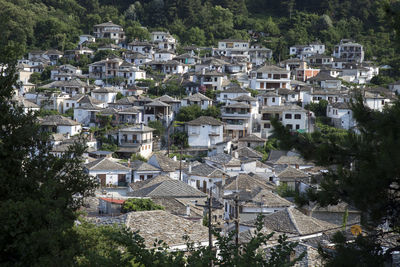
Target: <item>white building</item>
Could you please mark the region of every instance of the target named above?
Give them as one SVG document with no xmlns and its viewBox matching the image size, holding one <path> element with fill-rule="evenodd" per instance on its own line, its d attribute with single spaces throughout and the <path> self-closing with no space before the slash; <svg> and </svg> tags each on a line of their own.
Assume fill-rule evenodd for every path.
<svg viewBox="0 0 400 267">
<path fill-rule="evenodd" d="M 143 181 L 154 177 L 160 174 L 161 170 L 158 168 L 145 162 L 138 160 L 137 160 L 130 163 L 130 166 L 132 169 L 133 178 L 132 176 L 132 182 Z"/>
<path fill-rule="evenodd" d="M 206 116 L 202 116 L 186 123 L 187 127 L 188 140 L 189 146 L 194 147 L 205 147 L 210 148 L 218 144 L 223 142 L 223 123 L 215 118 Z"/>
<path fill-rule="evenodd" d="M 257 90 L 271 90 L 279 88 L 290 88 L 290 71 L 276 66 L 270 65 L 265 65 L 255 70 L 250 72 L 250 88 Z"/>
<path fill-rule="evenodd" d="M 217 49 L 213 51 L 213 55 L 222 55 L 228 57 L 229 57 L 244 58 L 242 57 L 248 58 L 249 44 L 249 42 L 244 40 L 236 39 L 226 39 L 218 42 L 218 49 Z"/>
<path fill-rule="evenodd" d="M 202 110 L 204 110 L 212 106 L 212 100 L 204 95 L 200 93 L 195 93 L 197 94 L 190 95 L 182 99 L 181 104 L 182 107 L 190 106 L 192 105 L 196 105 L 200 106 Z"/>
<path fill-rule="evenodd" d="M 343 59 L 349 62 L 356 62 L 360 63 L 363 62 L 364 58 L 364 53 L 363 46 L 350 40 L 344 39 L 342 40 L 341 40 L 340 44 L 335 46 L 334 50 L 332 55 L 337 58 Z"/>
<path fill-rule="evenodd" d="M 153 148 L 153 133 L 154 129 L 144 125 L 140 124 L 141 125 L 134 125 L 126 128 L 118 129 L 118 147 L 132 148 L 132 151 L 125 150 L 128 152 L 135 152 L 146 158 L 147 158 L 151 155 Z M 120 151 L 125 151 L 123 149 Z"/>
<path fill-rule="evenodd" d="M 327 117 L 331 119 L 332 124 L 337 128 L 348 130 L 353 129 L 356 127 L 356 122 L 354 118 L 353 117 L 353 112 L 348 102 L 340 102 L 342 103 L 338 103 L 328 104 L 327 109 Z"/>
<path fill-rule="evenodd" d="M 114 103 L 116 99 L 116 96 L 118 92 L 117 89 L 110 87 L 104 87 L 92 91 L 91 94 L 92 97 L 96 99 L 105 103 Z"/>
<path fill-rule="evenodd" d="M 55 133 L 68 134 L 71 136 L 78 134 L 81 132 L 82 128 L 81 124 L 75 121 L 63 116 L 59 115 L 50 115 L 42 118 L 39 118 L 39 122 L 42 128 L 48 131 Z"/>
<path fill-rule="evenodd" d="M 101 187 L 120 186 L 126 187 L 131 181 L 131 169 L 121 164 L 115 162 L 107 158 L 101 158 L 85 165 L 86 170 L 90 176 L 97 178 L 98 181 Z"/>
<path fill-rule="evenodd" d="M 97 38 L 105 38 L 113 40 L 115 44 L 119 44 L 125 40 L 125 34 L 122 27 L 113 23 L 110 21 L 105 23 L 94 25 L 94 37 Z"/>
</svg>

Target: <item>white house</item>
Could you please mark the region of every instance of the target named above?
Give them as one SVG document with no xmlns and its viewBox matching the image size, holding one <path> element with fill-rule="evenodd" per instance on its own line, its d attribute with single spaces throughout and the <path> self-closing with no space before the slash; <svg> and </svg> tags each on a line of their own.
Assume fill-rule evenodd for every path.
<svg viewBox="0 0 400 267">
<path fill-rule="evenodd" d="M 212 106 L 212 100 L 204 95 L 200 93 L 195 93 L 197 94 L 190 95 L 182 99 L 181 104 L 182 107 L 190 106 L 192 105 L 196 105 L 200 106 L 202 110 L 204 110 Z"/>
<path fill-rule="evenodd" d="M 132 182 L 143 181 L 154 177 L 160 174 L 161 170 L 158 168 L 145 162 L 138 160 L 136 160 L 130 163 L 130 166 L 132 169 L 133 178 L 132 176 Z"/>
<path fill-rule="evenodd" d="M 257 98 L 261 107 L 264 106 L 278 106 L 282 105 L 282 96 L 281 96 L 274 92 L 265 92 L 257 95 Z"/>
<path fill-rule="evenodd" d="M 212 117 L 202 116 L 186 123 L 187 127 L 188 140 L 189 146 L 194 147 L 207 147 L 209 148 L 219 143 L 223 142 L 223 123 Z"/>
<path fill-rule="evenodd" d="M 257 90 L 271 90 L 279 88 L 290 88 L 290 71 L 276 66 L 270 65 L 265 65 L 255 70 L 250 72 L 250 88 Z"/>
<path fill-rule="evenodd" d="M 228 103 L 232 102 L 233 99 L 243 95 L 250 96 L 251 96 L 251 93 L 248 91 L 244 89 L 240 88 L 240 86 L 234 86 L 221 91 L 217 96 L 217 101 L 220 103 Z"/>
<path fill-rule="evenodd" d="M 214 187 L 216 182 L 221 182 L 225 174 L 222 170 L 209 165 L 205 163 L 201 163 L 193 166 L 189 164 L 189 168 L 184 170 L 184 181 L 191 186 L 205 193 L 209 192 L 210 189 Z"/>
<path fill-rule="evenodd" d="M 141 125 L 134 125 L 129 127 L 123 128 L 118 130 L 118 146 L 123 148 L 116 152 L 125 153 L 137 153 L 146 158 L 147 158 L 151 155 L 153 148 L 153 133 L 154 129 L 144 125 L 140 124 Z M 131 148 L 131 150 L 128 149 Z"/>
<path fill-rule="evenodd" d="M 66 117 L 59 115 L 50 115 L 42 118 L 39 118 L 39 122 L 42 128 L 43 128 L 51 132 L 64 134 L 68 134 L 71 136 L 78 134 L 81 132 L 82 128 L 81 124 L 76 121 L 70 119 Z"/>
<path fill-rule="evenodd" d="M 168 176 L 173 179 L 178 180 L 183 180 L 183 176 L 181 172 L 181 177 L 179 176 L 180 172 L 179 167 L 180 169 L 180 165 L 176 158 L 172 159 L 167 156 L 160 153 L 155 153 L 149 158 L 148 162 L 149 164 L 158 168 L 161 170 L 161 175 L 164 175 Z"/>
<path fill-rule="evenodd" d="M 359 62 L 359 63 L 363 62 L 364 58 L 364 53 L 363 46 L 350 40 L 344 39 L 342 41 L 341 39 L 340 44 L 339 44 L 334 47 L 333 55 L 334 57 L 344 59 L 349 62 Z"/>
<path fill-rule="evenodd" d="M 94 25 L 94 30 L 93 30 L 95 38 L 105 38 L 113 40 L 117 45 L 125 40 L 125 34 L 122 27 L 113 23 L 110 21 L 105 23 Z"/>
<path fill-rule="evenodd" d="M 175 56 L 175 53 L 171 51 L 165 50 L 159 50 L 161 51 L 156 51 L 154 54 L 154 61 L 168 61 L 172 60 Z"/>
<path fill-rule="evenodd" d="M 86 170 L 90 176 L 97 178 L 101 187 L 120 186 L 127 186 L 131 181 L 131 170 L 130 168 L 106 158 L 102 158 L 86 164 L 85 167 Z"/>
<path fill-rule="evenodd" d="M 96 89 L 91 92 L 91 96 L 96 99 L 103 102 L 108 103 L 114 103 L 116 99 L 116 96 L 118 92 L 116 88 L 110 87 L 104 87 L 102 88 Z"/>
<path fill-rule="evenodd" d="M 354 118 L 353 117 L 353 112 L 348 102 L 339 102 L 341 103 L 336 103 L 328 104 L 327 109 L 327 117 L 331 119 L 332 124 L 337 128 L 348 130 L 353 129 L 356 127 L 356 122 Z"/>
<path fill-rule="evenodd" d="M 221 55 L 229 57 L 248 57 L 249 46 L 249 42 L 244 40 L 234 39 L 225 39 L 218 42 L 218 49 L 213 50 L 213 55 Z"/>
</svg>

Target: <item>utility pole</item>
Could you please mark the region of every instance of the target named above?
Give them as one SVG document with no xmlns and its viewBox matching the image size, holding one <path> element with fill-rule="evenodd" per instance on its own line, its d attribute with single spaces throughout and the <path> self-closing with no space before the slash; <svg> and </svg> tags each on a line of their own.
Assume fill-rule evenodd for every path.
<svg viewBox="0 0 400 267">
<path fill-rule="evenodd" d="M 182 178 L 182 149 L 183 145 L 181 143 L 180 152 L 180 164 L 179 171 L 180 169 L 179 174 L 179 179 L 181 182 Z"/>
<path fill-rule="evenodd" d="M 238 201 L 238 197 L 237 193 L 234 200 L 235 204 L 235 232 L 236 230 L 235 243 L 236 247 L 238 247 L 239 241 L 239 212 Z"/>
<path fill-rule="evenodd" d="M 209 247 L 211 251 L 212 249 L 212 228 L 211 224 L 212 220 L 211 221 L 212 213 L 212 191 L 210 187 L 210 192 L 208 202 L 208 222 L 209 242 Z"/>
</svg>

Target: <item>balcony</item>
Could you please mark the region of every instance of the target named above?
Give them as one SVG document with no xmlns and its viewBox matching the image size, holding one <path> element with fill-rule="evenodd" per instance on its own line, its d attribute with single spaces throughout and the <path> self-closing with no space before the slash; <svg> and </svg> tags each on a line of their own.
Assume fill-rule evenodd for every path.
<svg viewBox="0 0 400 267">
<path fill-rule="evenodd" d="M 246 130 L 244 129 L 248 128 L 248 124 L 246 123 L 244 124 L 226 124 L 224 128 L 227 130 Z"/>
</svg>

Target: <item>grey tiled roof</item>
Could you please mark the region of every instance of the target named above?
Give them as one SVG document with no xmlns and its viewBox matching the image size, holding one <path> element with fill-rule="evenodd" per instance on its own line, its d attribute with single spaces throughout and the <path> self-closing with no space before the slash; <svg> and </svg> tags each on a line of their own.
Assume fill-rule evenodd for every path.
<svg viewBox="0 0 400 267">
<path fill-rule="evenodd" d="M 239 139 L 238 141 L 241 142 L 241 141 L 246 142 L 266 142 L 266 140 L 257 136 L 253 134 L 240 138 Z"/>
<path fill-rule="evenodd" d="M 203 197 L 207 195 L 192 187 L 184 182 L 176 180 L 166 180 L 159 183 L 157 183 L 143 187 L 142 188 L 129 193 L 130 196 L 137 197 Z"/>
<path fill-rule="evenodd" d="M 283 170 L 283 171 L 278 174 L 278 176 L 280 179 L 287 178 L 305 178 L 309 177 L 309 175 L 305 173 L 300 170 L 291 167 L 287 167 L 287 168 Z"/>
<path fill-rule="evenodd" d="M 133 190 L 138 190 L 142 188 L 150 186 L 156 184 L 160 183 L 167 180 L 172 180 L 172 178 L 168 176 L 164 175 L 158 175 L 154 177 L 143 181 L 138 181 L 130 184 L 130 188 Z"/>
<path fill-rule="evenodd" d="M 149 132 L 154 131 L 154 129 L 145 125 L 141 124 L 137 124 L 132 126 L 120 129 L 119 131 L 124 132 Z"/>
<path fill-rule="evenodd" d="M 91 92 L 95 93 L 117 93 L 117 89 L 113 87 L 104 87 L 102 88 L 96 89 Z"/>
<path fill-rule="evenodd" d="M 80 125 L 80 123 L 66 117 L 59 115 L 50 115 L 48 116 L 44 116 L 44 117 L 39 119 L 40 124 L 45 126 L 50 125 L 59 126 L 57 125 L 69 126 L 73 126 Z"/>
<path fill-rule="evenodd" d="M 251 158 L 262 159 L 263 156 L 264 155 L 259 152 L 249 147 L 245 147 L 235 150 L 237 151 L 240 158 Z"/>
<path fill-rule="evenodd" d="M 195 101 L 199 101 L 203 100 L 206 101 L 210 101 L 211 99 L 200 93 L 196 93 L 196 94 L 191 95 L 184 98 L 182 99 L 186 100 Z"/>
<path fill-rule="evenodd" d="M 217 168 L 211 166 L 207 164 L 203 163 L 204 164 L 199 164 L 192 167 L 190 174 L 188 169 L 185 169 L 185 172 L 189 175 L 204 177 L 213 178 L 222 178 L 223 174 L 224 174 L 223 171 Z"/>
<path fill-rule="evenodd" d="M 331 224 L 314 218 L 306 215 L 302 213 L 298 210 L 293 207 L 289 207 L 285 209 L 271 214 L 269 214 L 264 216 L 264 227 L 272 231 L 275 231 L 279 233 L 284 233 L 298 235 L 307 235 L 320 232 L 326 231 L 337 227 L 337 225 Z"/>
<path fill-rule="evenodd" d="M 257 188 L 267 189 L 272 190 L 275 188 L 269 184 L 267 184 L 266 180 L 264 180 L 260 177 L 256 175 L 251 176 L 243 173 L 231 178 L 227 178 L 225 185 L 224 190 L 236 190 L 236 188 L 241 191 L 251 191 Z"/>
<path fill-rule="evenodd" d="M 168 212 L 160 210 L 153 211 L 148 211 L 132 212 L 127 214 L 126 225 L 128 228 L 134 231 L 139 231 L 139 233 L 144 239 L 147 247 L 152 247 L 156 239 L 165 241 L 169 247 L 186 244 L 184 239 L 183 241 L 183 236 L 187 235 L 191 241 L 196 243 L 201 242 L 206 242 L 208 239 L 208 228 L 202 225 L 201 223 L 192 221 L 172 214 Z"/>
<path fill-rule="evenodd" d="M 132 170 L 137 171 L 161 171 L 158 168 L 145 162 L 138 160 L 134 160 L 136 161 L 131 162 L 131 166 Z"/>
<path fill-rule="evenodd" d="M 275 73 L 286 74 L 291 72 L 283 68 L 277 67 L 279 66 L 269 65 L 264 65 L 257 69 L 256 68 L 256 72 L 262 72 Z"/>
<path fill-rule="evenodd" d="M 220 126 L 224 124 L 220 121 L 212 117 L 208 116 L 202 116 L 198 118 L 193 120 L 186 123 L 188 125 L 196 126 L 205 125 Z"/>
<path fill-rule="evenodd" d="M 220 92 L 220 94 L 227 93 L 239 93 L 248 94 L 250 93 L 246 90 L 239 87 L 229 87 L 231 88 L 227 88 L 227 89 Z"/>
<path fill-rule="evenodd" d="M 239 96 L 233 99 L 233 101 L 255 101 L 253 102 L 257 101 L 257 99 L 248 95 L 242 95 L 240 96 Z"/>
<path fill-rule="evenodd" d="M 167 156 L 163 155 L 159 153 L 155 153 L 152 157 L 155 157 L 162 171 L 171 172 L 175 171 L 175 170 L 179 169 L 179 162 L 175 161 Z"/>
<path fill-rule="evenodd" d="M 280 157 L 275 163 L 277 165 L 285 164 L 290 165 L 296 165 L 294 164 L 303 165 L 314 165 L 314 164 L 310 162 L 306 162 L 303 158 L 296 156 L 288 156 L 284 155 Z"/>
<path fill-rule="evenodd" d="M 219 153 L 217 154 L 212 156 L 206 157 L 204 159 L 220 164 L 225 164 L 229 162 L 233 157 L 230 155 L 223 153 Z"/>
<path fill-rule="evenodd" d="M 165 107 L 169 107 L 170 105 L 158 100 L 154 100 L 151 102 L 144 105 L 149 106 L 158 106 Z"/>
<path fill-rule="evenodd" d="M 97 160 L 96 160 L 85 165 L 87 169 L 92 170 L 100 170 L 104 171 L 109 170 L 119 170 L 130 171 L 131 169 L 125 166 L 118 163 L 112 161 L 106 158 L 101 158 Z"/>
</svg>

